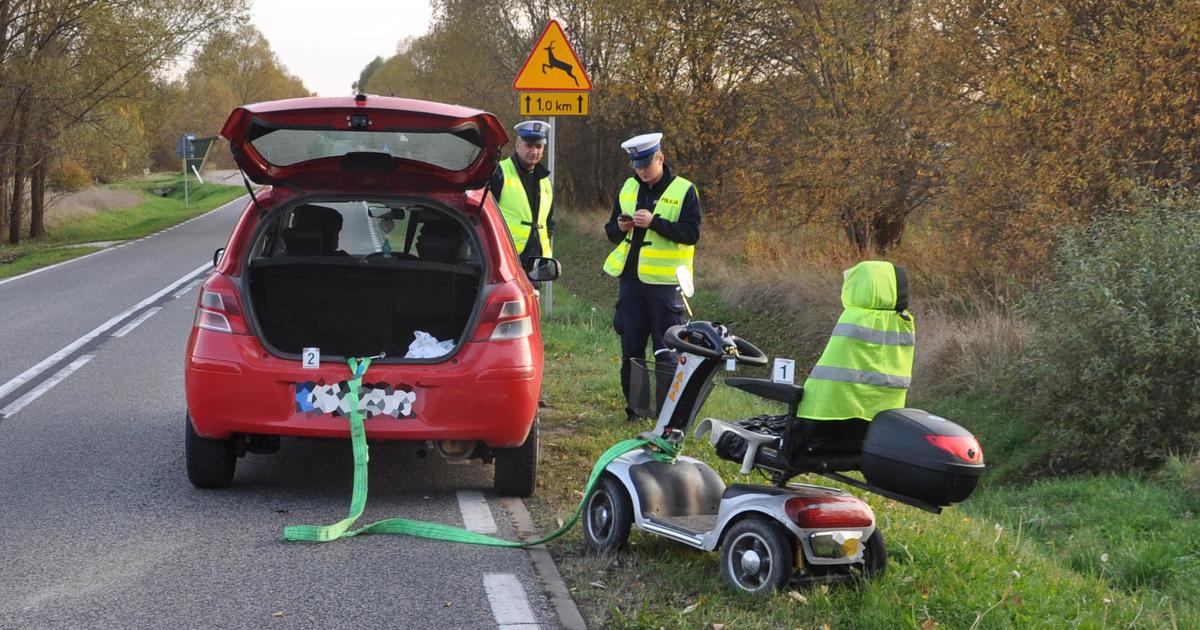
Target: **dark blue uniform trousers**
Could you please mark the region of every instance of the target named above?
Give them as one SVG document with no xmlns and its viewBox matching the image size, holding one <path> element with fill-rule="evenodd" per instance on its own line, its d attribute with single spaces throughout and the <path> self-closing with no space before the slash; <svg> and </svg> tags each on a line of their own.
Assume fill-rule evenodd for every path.
<svg viewBox="0 0 1200 630">
<path fill-rule="evenodd" d="M 627 402 L 626 411 L 633 416 L 635 404 L 640 402 L 630 400 L 631 367 L 630 360 L 634 358 L 645 359 L 646 344 L 648 336 L 656 352 L 665 348 L 663 338 L 665 331 L 671 326 L 685 322 L 685 308 L 676 285 L 650 285 L 634 279 L 620 278 L 619 291 L 614 324 L 621 337 L 622 354 L 621 373 L 622 389 Z M 673 355 L 668 363 L 664 362 L 658 369 L 673 369 L 674 361 Z M 665 390 L 661 387 L 657 398 L 660 404 Z M 644 387 L 642 391 L 650 391 Z"/>
</svg>

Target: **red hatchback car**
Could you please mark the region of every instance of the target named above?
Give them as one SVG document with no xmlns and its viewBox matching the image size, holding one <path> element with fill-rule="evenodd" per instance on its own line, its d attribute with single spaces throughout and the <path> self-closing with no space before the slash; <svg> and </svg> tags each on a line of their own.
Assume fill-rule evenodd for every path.
<svg viewBox="0 0 1200 630">
<path fill-rule="evenodd" d="M 376 357 L 363 380 L 359 401 L 368 439 L 422 441 L 449 459 L 476 459 L 495 464 L 495 489 L 505 495 L 529 496 L 535 487 L 538 450 L 537 413 L 543 366 L 537 296 L 532 282 L 556 279 L 560 269 L 554 259 L 533 259 L 523 269 L 498 209 L 485 188 L 508 138 L 495 116 L 466 108 L 414 100 L 361 95 L 351 98 L 301 98 L 244 106 L 233 111 L 222 130 L 242 171 L 262 187 L 247 206 L 202 289 L 187 349 L 185 377 L 188 416 L 185 442 L 188 477 L 197 488 L 229 487 L 239 456 L 277 451 L 281 436 L 349 438 L 347 357 Z"/>
</svg>

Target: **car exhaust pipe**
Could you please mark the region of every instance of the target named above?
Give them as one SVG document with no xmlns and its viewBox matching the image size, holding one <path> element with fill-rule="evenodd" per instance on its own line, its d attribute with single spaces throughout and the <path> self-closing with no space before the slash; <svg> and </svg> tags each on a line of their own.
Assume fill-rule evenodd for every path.
<svg viewBox="0 0 1200 630">
<path fill-rule="evenodd" d="M 469 459 L 474 455 L 476 448 L 476 442 L 472 441 L 446 440 L 443 440 L 432 443 L 433 447 L 438 454 L 448 461 L 452 462 L 463 461 Z"/>
</svg>

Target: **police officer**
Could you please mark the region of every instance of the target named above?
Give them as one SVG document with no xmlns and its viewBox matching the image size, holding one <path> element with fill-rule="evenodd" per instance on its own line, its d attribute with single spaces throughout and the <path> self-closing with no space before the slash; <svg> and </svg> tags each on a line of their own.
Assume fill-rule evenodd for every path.
<svg viewBox="0 0 1200 630">
<path fill-rule="evenodd" d="M 541 256 L 552 257 L 550 238 L 554 230 L 552 189 L 548 169 L 541 164 L 550 128 L 547 122 L 532 120 L 522 122 L 514 126 L 517 135 L 513 154 L 500 162 L 488 186 L 496 200 L 522 261 Z"/>
<path fill-rule="evenodd" d="M 621 382 L 626 401 L 627 420 L 636 420 L 638 415 L 630 398 L 630 361 L 634 358 L 644 359 L 647 336 L 651 340 L 655 351 L 657 372 L 668 376 L 674 368 L 674 356 L 664 345 L 663 336 L 667 328 L 684 322 L 684 307 L 678 291 L 675 270 L 681 264 L 692 270 L 694 247 L 700 238 L 701 207 L 696 187 L 688 180 L 673 173 L 661 150 L 662 133 L 648 133 L 631 138 L 620 145 L 628 154 L 636 176 L 628 178 L 622 186 L 605 229 L 608 239 L 617 245 L 604 264 L 605 272 L 619 278 L 619 292 L 614 324 L 622 338 Z M 667 382 L 659 382 L 657 401 L 661 404 Z"/>
</svg>

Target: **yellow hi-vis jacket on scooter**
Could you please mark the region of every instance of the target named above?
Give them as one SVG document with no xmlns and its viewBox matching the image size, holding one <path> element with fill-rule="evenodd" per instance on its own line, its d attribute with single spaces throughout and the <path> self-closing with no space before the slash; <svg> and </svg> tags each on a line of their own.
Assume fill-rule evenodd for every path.
<svg viewBox="0 0 1200 630">
<path fill-rule="evenodd" d="M 904 271 L 885 261 L 863 261 L 846 271 L 841 295 L 844 310 L 821 357 L 805 382 L 797 416 L 816 420 L 871 419 L 880 411 L 904 407 L 911 378 L 915 337 L 915 323 L 907 311 L 908 295 L 907 277 Z"/>
</svg>

